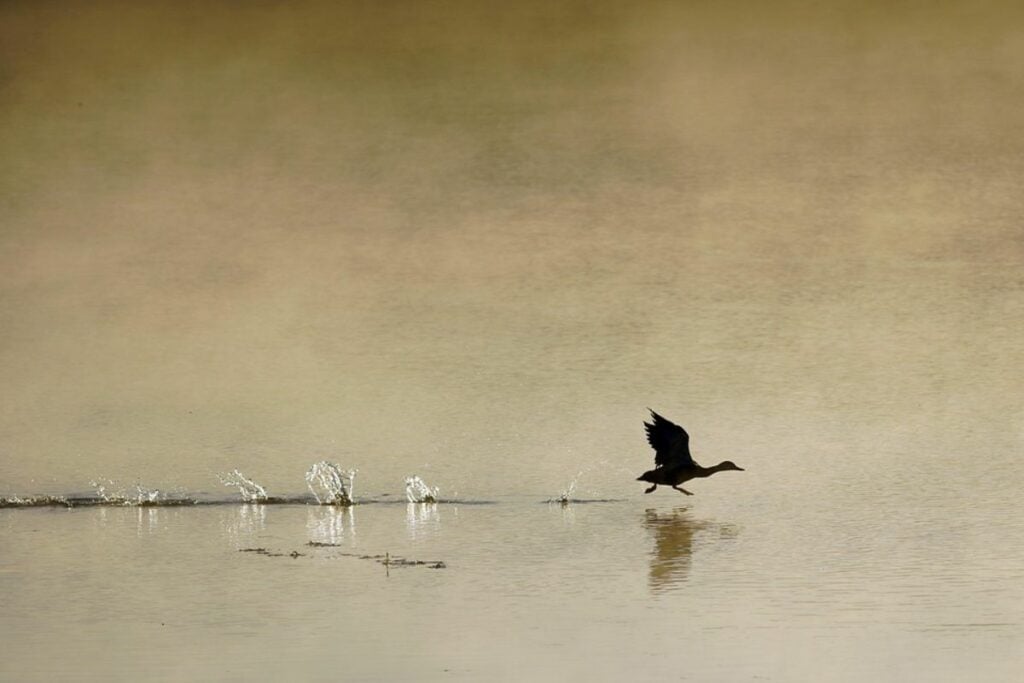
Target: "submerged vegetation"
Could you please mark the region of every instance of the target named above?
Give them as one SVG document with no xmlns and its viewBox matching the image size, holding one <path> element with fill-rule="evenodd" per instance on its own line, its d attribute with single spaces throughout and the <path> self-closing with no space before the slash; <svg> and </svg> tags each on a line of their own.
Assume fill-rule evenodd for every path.
<svg viewBox="0 0 1024 683">
<path fill-rule="evenodd" d="M 389 553 L 379 554 L 362 554 L 343 552 L 334 552 L 333 556 L 375 561 L 387 568 L 394 567 L 423 567 L 433 569 L 445 569 L 448 565 L 442 560 L 415 560 L 397 556 L 393 556 Z M 248 553 L 269 557 L 288 557 L 295 559 L 308 556 L 295 550 L 288 552 L 273 551 L 264 547 L 239 548 L 237 552 Z M 310 541 L 307 546 L 320 549 L 325 548 L 339 548 L 339 544 Z"/>
</svg>

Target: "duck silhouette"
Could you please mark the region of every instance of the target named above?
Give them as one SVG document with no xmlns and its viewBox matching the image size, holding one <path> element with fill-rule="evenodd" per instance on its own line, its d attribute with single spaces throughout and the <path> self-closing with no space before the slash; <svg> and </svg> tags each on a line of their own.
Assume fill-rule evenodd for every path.
<svg viewBox="0 0 1024 683">
<path fill-rule="evenodd" d="M 679 485 L 694 478 L 706 478 L 719 471 L 745 471 L 731 461 L 724 461 L 712 467 L 706 468 L 693 461 L 689 447 L 689 435 L 684 429 L 649 409 L 652 416 L 652 423 L 644 422 L 648 441 L 655 452 L 655 468 L 644 473 L 636 480 L 649 482 L 653 485 L 644 491 L 645 494 L 655 491 L 658 485 L 669 486 L 687 495 L 694 495 Z"/>
</svg>

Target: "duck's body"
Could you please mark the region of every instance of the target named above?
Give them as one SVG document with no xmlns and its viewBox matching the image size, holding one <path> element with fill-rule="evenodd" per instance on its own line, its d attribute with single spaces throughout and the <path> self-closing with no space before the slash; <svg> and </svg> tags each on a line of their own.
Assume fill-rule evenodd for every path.
<svg viewBox="0 0 1024 683">
<path fill-rule="evenodd" d="M 730 461 L 724 461 L 712 467 L 706 468 L 700 465 L 693 460 L 689 450 L 689 435 L 684 429 L 659 415 L 652 410 L 653 423 L 645 423 L 648 441 L 656 453 L 655 458 L 656 468 L 646 472 L 637 479 L 653 484 L 644 493 L 651 493 L 660 485 L 669 486 L 687 495 L 694 495 L 678 486 L 683 483 L 694 478 L 705 478 L 719 471 L 744 470 Z"/>
<path fill-rule="evenodd" d="M 708 469 L 692 461 L 688 463 L 681 463 L 670 466 L 658 467 L 645 473 L 638 477 L 638 481 L 645 481 L 655 485 L 644 491 L 647 493 L 653 492 L 658 485 L 670 486 L 688 495 L 694 495 L 678 486 L 683 483 L 692 479 L 708 477 L 719 471 L 733 470 L 744 471 L 729 460 Z"/>
</svg>

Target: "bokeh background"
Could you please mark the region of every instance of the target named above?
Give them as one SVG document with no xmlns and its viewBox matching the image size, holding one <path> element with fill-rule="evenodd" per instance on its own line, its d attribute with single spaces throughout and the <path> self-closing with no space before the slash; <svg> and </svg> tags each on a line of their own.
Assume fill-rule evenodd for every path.
<svg viewBox="0 0 1024 683">
<path fill-rule="evenodd" d="M 641 426 L 648 405 L 689 428 L 696 456 L 707 465 L 729 456 L 767 481 L 794 467 L 846 476 L 884 469 L 966 468 L 986 460 L 994 478 L 1016 470 L 1023 438 L 1024 296 L 1024 10 L 1012 2 L 831 2 L 169 2 L 7 0 L 0 16 L 0 493 L 82 491 L 94 477 L 193 490 L 218 489 L 215 473 L 237 467 L 275 492 L 302 491 L 304 469 L 321 458 L 360 468 L 357 492 L 401 491 L 402 477 L 417 472 L 449 494 L 555 493 L 582 469 L 581 491 L 610 497 L 633 489 L 632 477 L 652 465 Z"/>
</svg>

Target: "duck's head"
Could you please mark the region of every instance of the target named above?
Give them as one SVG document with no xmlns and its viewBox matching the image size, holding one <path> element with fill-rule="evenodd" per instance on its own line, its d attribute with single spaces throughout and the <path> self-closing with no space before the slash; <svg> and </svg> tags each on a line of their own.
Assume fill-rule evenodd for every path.
<svg viewBox="0 0 1024 683">
<path fill-rule="evenodd" d="M 727 471 L 731 470 L 740 471 L 746 471 L 731 461 L 724 461 L 717 466 L 718 471 Z"/>
</svg>

